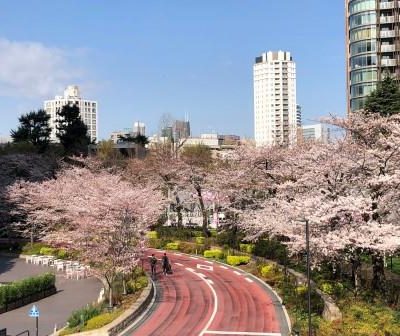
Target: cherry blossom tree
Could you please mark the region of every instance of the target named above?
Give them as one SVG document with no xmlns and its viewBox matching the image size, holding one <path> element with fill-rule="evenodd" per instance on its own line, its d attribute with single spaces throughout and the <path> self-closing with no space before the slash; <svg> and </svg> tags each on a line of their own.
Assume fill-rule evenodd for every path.
<svg viewBox="0 0 400 336">
<path fill-rule="evenodd" d="M 94 172 L 86 168 L 65 169 L 54 179 L 39 183 L 19 182 L 9 188 L 8 193 L 10 200 L 17 204 L 20 210 L 27 213 L 30 222 L 41 224 L 41 234 L 44 240 L 55 245 L 61 245 L 79 252 L 79 257 L 82 261 L 92 265 L 93 270 L 105 278 L 109 287 L 110 303 L 112 303 L 112 284 L 118 273 L 127 273 L 137 264 L 140 251 L 147 227 L 153 224 L 159 215 L 164 203 L 161 193 L 157 185 L 148 181 L 134 185 L 127 181 L 117 174 L 113 174 L 100 170 Z"/>
<path fill-rule="evenodd" d="M 230 201 L 226 205 L 238 215 L 241 228 L 247 232 L 249 238 L 256 239 L 265 233 L 288 238 L 287 245 L 292 253 L 303 252 L 305 247 L 305 219 L 310 222 L 313 259 L 315 263 L 328 259 L 339 258 L 347 253 L 355 266 L 359 264 L 358 259 L 359 253 L 363 251 L 372 254 L 374 261 L 374 282 L 376 287 L 385 280 L 379 274 L 383 273 L 380 261 L 384 252 L 392 252 L 399 248 L 400 244 L 399 210 L 396 202 L 399 196 L 398 186 L 400 135 L 398 117 L 384 118 L 377 117 L 363 118 L 354 116 L 348 119 L 334 119 L 329 121 L 347 130 L 347 138 L 332 144 L 308 143 L 289 148 L 274 147 L 264 148 L 240 148 L 232 155 L 223 176 L 219 176 L 216 181 L 221 192 L 225 193 Z"/>
</svg>

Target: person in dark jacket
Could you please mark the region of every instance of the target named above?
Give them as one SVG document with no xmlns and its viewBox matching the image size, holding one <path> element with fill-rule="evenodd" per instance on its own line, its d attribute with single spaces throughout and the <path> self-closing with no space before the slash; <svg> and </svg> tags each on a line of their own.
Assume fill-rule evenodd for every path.
<svg viewBox="0 0 400 336">
<path fill-rule="evenodd" d="M 153 253 L 152 256 L 150 258 L 151 274 L 152 277 L 155 277 L 156 275 L 156 269 L 157 259 Z"/>
<path fill-rule="evenodd" d="M 162 264 L 163 274 L 166 275 L 167 275 L 170 269 L 170 265 L 169 260 L 165 252 L 162 258 Z"/>
</svg>

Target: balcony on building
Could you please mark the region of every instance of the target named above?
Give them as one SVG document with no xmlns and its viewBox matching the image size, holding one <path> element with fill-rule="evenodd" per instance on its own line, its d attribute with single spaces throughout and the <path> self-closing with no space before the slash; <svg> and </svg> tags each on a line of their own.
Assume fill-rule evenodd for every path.
<svg viewBox="0 0 400 336">
<path fill-rule="evenodd" d="M 383 38 L 391 38 L 395 37 L 395 31 L 393 30 L 381 30 L 380 33 L 380 37 Z"/>
<path fill-rule="evenodd" d="M 394 18 L 395 20 L 394 16 L 380 16 L 380 22 L 381 24 L 390 23 L 394 23 Z"/>
<path fill-rule="evenodd" d="M 379 5 L 380 9 L 393 9 L 395 6 L 395 2 L 397 1 L 387 1 L 383 2 L 380 2 Z"/>
<path fill-rule="evenodd" d="M 381 50 L 379 51 L 384 52 L 394 52 L 395 50 L 395 45 L 393 44 L 382 44 L 381 46 Z"/>
<path fill-rule="evenodd" d="M 396 66 L 396 59 L 382 59 L 381 62 L 381 66 Z"/>
</svg>

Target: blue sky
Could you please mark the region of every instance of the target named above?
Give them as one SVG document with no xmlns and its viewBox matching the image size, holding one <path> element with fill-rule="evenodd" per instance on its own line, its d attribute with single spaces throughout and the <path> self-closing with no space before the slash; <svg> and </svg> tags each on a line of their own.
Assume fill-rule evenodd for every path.
<svg viewBox="0 0 400 336">
<path fill-rule="evenodd" d="M 161 115 L 168 113 L 179 119 L 188 114 L 195 134 L 214 131 L 222 133 L 253 137 L 253 108 L 252 67 L 255 57 L 267 50 L 286 50 L 291 52 L 297 64 L 297 100 L 303 107 L 303 118 L 306 124 L 330 113 L 345 115 L 344 1 L 296 0 L 148 0 L 144 1 L 114 0 L 80 1 L 15 0 L 3 2 L 0 12 L 0 135 L 7 135 L 10 129 L 16 127 L 18 115 L 42 107 L 42 101 L 60 94 L 66 85 L 76 83 L 82 87 L 82 96 L 99 101 L 99 138 L 107 138 L 111 131 L 131 127 L 133 122 L 138 120 L 145 122 L 148 135 L 157 132 Z"/>
</svg>

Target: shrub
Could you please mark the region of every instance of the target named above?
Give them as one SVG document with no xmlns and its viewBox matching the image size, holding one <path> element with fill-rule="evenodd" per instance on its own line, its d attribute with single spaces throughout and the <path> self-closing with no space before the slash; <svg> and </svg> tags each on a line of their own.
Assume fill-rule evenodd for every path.
<svg viewBox="0 0 400 336">
<path fill-rule="evenodd" d="M 110 323 L 119 316 L 122 312 L 123 311 L 117 310 L 116 311 L 109 313 L 104 313 L 91 318 L 92 319 L 88 320 L 86 325 L 83 330 L 86 331 L 100 328 Z"/>
<path fill-rule="evenodd" d="M 196 237 L 196 243 L 200 245 L 204 244 L 205 240 L 205 238 L 203 237 L 198 236 L 200 237 Z"/>
<path fill-rule="evenodd" d="M 177 242 L 173 242 L 171 243 L 167 243 L 165 248 L 168 250 L 179 250 L 179 244 L 181 243 Z"/>
<path fill-rule="evenodd" d="M 59 249 L 57 252 L 57 258 L 60 259 L 66 259 L 68 256 L 68 252 L 64 249 Z"/>
<path fill-rule="evenodd" d="M 163 247 L 163 241 L 160 239 L 149 239 L 148 241 L 148 245 L 149 247 L 159 249 Z"/>
<path fill-rule="evenodd" d="M 250 259 L 250 257 L 248 256 L 227 256 L 227 263 L 230 265 L 235 266 L 243 264 L 245 264 L 249 263 Z"/>
<path fill-rule="evenodd" d="M 269 259 L 277 261 L 281 264 L 285 264 L 288 260 L 288 256 L 287 247 L 274 238 L 272 239 L 260 239 L 255 245 L 253 253 L 257 256 L 263 257 Z"/>
<path fill-rule="evenodd" d="M 87 305 L 87 306 L 78 310 L 74 311 L 68 319 L 67 321 L 68 325 L 69 328 L 73 328 L 83 323 L 84 324 L 91 319 L 101 313 L 101 311 L 99 307 L 92 305 Z"/>
<path fill-rule="evenodd" d="M 215 229 L 210 229 L 210 233 L 211 237 L 215 237 L 213 238 L 217 237 L 217 230 Z"/>
<path fill-rule="evenodd" d="M 225 256 L 224 255 L 223 251 L 215 249 L 213 250 L 205 250 L 204 253 L 204 257 L 209 258 L 214 258 L 221 259 Z"/>
<path fill-rule="evenodd" d="M 147 276 L 140 276 L 135 280 L 131 280 L 127 282 L 127 288 L 129 293 L 133 293 L 137 291 L 138 290 L 145 288 L 148 284 L 148 280 Z"/>
<path fill-rule="evenodd" d="M 39 254 L 44 255 L 54 255 L 56 254 L 56 250 L 55 248 L 47 247 L 42 247 L 39 252 Z"/>
<path fill-rule="evenodd" d="M 191 232 L 192 236 L 195 237 L 203 237 L 203 232 L 201 231 L 194 230 L 192 231 Z"/>
<path fill-rule="evenodd" d="M 301 286 L 297 286 L 295 289 L 296 293 L 299 295 L 305 295 L 303 294 L 307 293 L 307 286 L 303 285 L 299 285 Z"/>
<path fill-rule="evenodd" d="M 320 285 L 320 289 L 323 290 L 321 291 L 329 295 L 332 295 L 334 292 L 334 287 L 331 283 L 325 282 Z"/>
<path fill-rule="evenodd" d="M 148 239 L 158 239 L 158 235 L 157 231 L 148 231 L 146 235 Z"/>
<path fill-rule="evenodd" d="M 260 273 L 262 277 L 267 278 L 273 275 L 274 273 L 274 268 L 272 264 L 267 264 L 269 265 L 263 265 L 260 269 Z"/>
<path fill-rule="evenodd" d="M 42 243 L 32 243 L 34 244 L 26 243 L 22 248 L 22 253 L 25 254 L 31 255 L 32 254 L 40 254 L 40 250 L 44 247 L 48 247 L 48 246 Z"/>
<path fill-rule="evenodd" d="M 249 253 L 249 254 L 253 253 L 255 246 L 254 244 L 241 243 L 239 246 L 240 251 L 245 253 Z"/>
<path fill-rule="evenodd" d="M 34 277 L 27 278 L 23 280 L 14 282 L 8 285 L 0 286 L 0 306 L 4 307 L 8 304 L 12 303 L 22 298 L 30 296 L 55 287 L 55 275 L 51 273 L 46 273 L 41 275 Z"/>
</svg>

